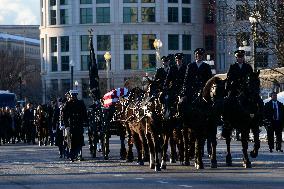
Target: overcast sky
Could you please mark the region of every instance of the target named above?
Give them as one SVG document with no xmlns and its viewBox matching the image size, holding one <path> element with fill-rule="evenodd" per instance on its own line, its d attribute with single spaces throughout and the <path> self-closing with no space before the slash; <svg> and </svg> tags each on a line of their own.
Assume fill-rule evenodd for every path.
<svg viewBox="0 0 284 189">
<path fill-rule="evenodd" d="M 0 25 L 39 25 L 40 23 L 40 0 L 0 0 Z"/>
</svg>

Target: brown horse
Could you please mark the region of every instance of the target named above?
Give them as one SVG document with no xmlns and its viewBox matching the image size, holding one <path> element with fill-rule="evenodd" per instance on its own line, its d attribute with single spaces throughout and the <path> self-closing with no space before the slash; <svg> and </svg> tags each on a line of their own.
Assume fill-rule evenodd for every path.
<svg viewBox="0 0 284 189">
<path fill-rule="evenodd" d="M 46 146 L 48 142 L 48 116 L 48 112 L 43 106 L 39 105 L 37 108 L 36 112 L 36 116 L 35 120 L 37 129 L 38 131 L 39 142 L 39 146 L 43 145 L 44 144 Z"/>
</svg>

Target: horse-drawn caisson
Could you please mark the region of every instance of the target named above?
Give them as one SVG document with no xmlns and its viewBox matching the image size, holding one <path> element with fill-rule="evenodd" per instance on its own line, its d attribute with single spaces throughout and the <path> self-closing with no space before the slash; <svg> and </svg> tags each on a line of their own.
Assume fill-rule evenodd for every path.
<svg viewBox="0 0 284 189">
<path fill-rule="evenodd" d="M 190 64 L 183 64 L 182 59 L 182 53 L 177 53 L 173 64 L 169 63 L 170 58 L 162 57 L 163 65 L 157 72 L 157 76 L 152 79 L 147 78 L 148 86 L 131 86 L 127 89 L 123 88 L 115 89 L 105 94 L 101 101 L 98 83 L 98 72 L 92 45 L 92 35 L 90 41 L 90 52 L 91 58 L 90 67 L 90 88 L 95 102 L 89 109 L 89 141 L 91 154 L 96 158 L 97 144 L 101 142 L 104 159 L 109 159 L 109 137 L 113 134 L 119 135 L 121 140 L 121 149 L 120 153 L 121 159 L 134 160 L 132 149 L 134 144 L 137 150 L 137 162 L 140 166 L 149 161 L 150 168 L 159 171 L 166 168 L 168 145 L 170 140 L 170 162 L 173 163 L 179 160 L 181 165 L 190 166 L 190 160 L 194 161 L 196 169 L 204 169 L 202 158 L 204 154 L 204 144 L 207 139 L 209 157 L 211 161 L 211 168 L 217 168 L 216 145 L 217 126 L 223 123 L 224 130 L 223 135 L 226 140 L 228 153 L 226 159 L 227 166 L 232 166 L 232 159 L 230 151 L 230 140 L 232 129 L 238 128 L 242 134 L 243 159 L 244 167 L 248 168 L 252 166 L 248 156 L 248 134 L 252 128 L 254 136 L 255 145 L 250 154 L 254 159 L 258 154 L 259 144 L 258 128 L 262 123 L 262 109 L 263 105 L 258 93 L 260 88 L 259 73 L 244 69 L 247 65 L 244 61 L 244 54 L 238 51 L 236 55 L 237 60 L 236 65 L 225 80 L 218 77 L 212 77 L 211 67 L 203 62 L 204 49 L 199 48 L 194 51 L 196 61 Z M 128 149 L 127 154 L 124 142 L 126 135 L 128 140 Z M 128 98 L 120 98 L 127 94 Z"/>
</svg>

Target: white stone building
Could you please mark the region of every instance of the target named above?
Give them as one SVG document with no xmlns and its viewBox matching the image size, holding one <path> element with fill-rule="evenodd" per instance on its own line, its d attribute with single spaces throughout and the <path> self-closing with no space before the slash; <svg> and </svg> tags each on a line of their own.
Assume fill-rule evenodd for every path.
<svg viewBox="0 0 284 189">
<path fill-rule="evenodd" d="M 41 11 L 42 9 L 40 30 L 41 50 L 42 58 L 41 62 L 42 78 L 44 94 L 43 99 L 49 98 L 49 94 L 63 94 L 70 89 L 70 83 L 71 73 L 70 65 L 71 59 L 74 64 L 74 77 L 73 82 L 78 81 L 79 97 L 88 98 L 87 91 L 89 79 L 87 67 L 89 51 L 88 46 L 88 30 L 93 29 L 94 48 L 98 64 L 100 80 L 100 85 L 102 92 L 106 92 L 106 64 L 103 56 L 107 50 L 111 53 L 111 64 L 109 74 L 111 88 L 121 87 L 126 79 L 133 77 L 141 77 L 150 70 L 155 70 L 157 65 L 153 43 L 155 39 L 160 39 L 163 45 L 160 51 L 161 56 L 181 52 L 185 53 L 185 61 L 190 63 L 193 59 L 193 50 L 199 47 L 203 47 L 203 1 L 197 0 L 41 0 Z"/>
</svg>

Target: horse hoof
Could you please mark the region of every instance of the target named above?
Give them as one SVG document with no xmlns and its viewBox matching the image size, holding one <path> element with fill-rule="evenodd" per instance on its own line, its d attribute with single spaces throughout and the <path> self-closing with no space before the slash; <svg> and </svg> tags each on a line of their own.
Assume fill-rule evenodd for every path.
<svg viewBox="0 0 284 189">
<path fill-rule="evenodd" d="M 154 169 L 155 167 L 155 165 L 154 164 L 150 164 L 150 169 Z"/>
<path fill-rule="evenodd" d="M 160 168 L 165 170 L 166 169 L 166 165 L 165 164 L 161 166 L 162 167 Z"/>
<path fill-rule="evenodd" d="M 139 164 L 137 165 L 144 166 L 144 161 L 140 161 L 136 163 Z"/>
<path fill-rule="evenodd" d="M 204 167 L 203 163 L 199 163 L 201 164 L 196 164 L 196 168 L 197 170 L 202 169 L 204 169 Z"/>
<path fill-rule="evenodd" d="M 232 162 L 226 162 L 226 166 L 231 167 L 232 166 Z"/>
<path fill-rule="evenodd" d="M 253 158 L 256 158 L 258 155 L 258 151 L 256 150 L 254 150 L 250 152 L 250 156 Z"/>
<path fill-rule="evenodd" d="M 155 166 L 155 170 L 156 172 L 161 171 L 161 170 L 160 166 Z"/>
<path fill-rule="evenodd" d="M 171 158 L 170 159 L 170 163 L 176 163 L 176 160 Z"/>
<path fill-rule="evenodd" d="M 108 160 L 110 158 L 108 156 L 104 156 L 104 160 Z"/>
<path fill-rule="evenodd" d="M 245 162 L 244 165 L 245 168 L 252 168 L 251 162 L 247 161 L 249 162 Z"/>
</svg>

